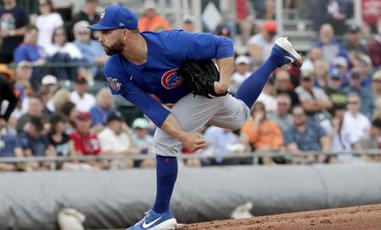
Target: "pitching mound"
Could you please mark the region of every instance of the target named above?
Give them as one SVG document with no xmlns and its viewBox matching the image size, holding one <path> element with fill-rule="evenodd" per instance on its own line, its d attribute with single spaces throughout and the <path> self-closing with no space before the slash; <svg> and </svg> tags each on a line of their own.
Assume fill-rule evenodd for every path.
<svg viewBox="0 0 381 230">
<path fill-rule="evenodd" d="M 381 229 L 381 204 L 379 205 L 370 205 L 345 208 L 331 209 L 292 213 L 258 217 L 248 219 L 228 220 L 207 222 L 182 226 L 176 229 L 184 230 L 225 229 L 225 230 L 264 229 L 295 230 L 301 229 L 326 230 L 332 229 L 333 230 L 354 230 L 363 229 L 372 230 Z"/>
</svg>

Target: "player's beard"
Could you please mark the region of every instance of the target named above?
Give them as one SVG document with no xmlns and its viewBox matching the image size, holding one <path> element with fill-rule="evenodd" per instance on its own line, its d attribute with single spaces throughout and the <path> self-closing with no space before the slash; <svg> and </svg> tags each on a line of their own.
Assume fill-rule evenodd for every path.
<svg viewBox="0 0 381 230">
<path fill-rule="evenodd" d="M 124 46 L 125 46 L 122 41 L 117 41 L 116 43 L 111 46 L 108 47 L 104 46 L 104 51 L 105 49 L 106 54 L 110 56 L 118 53 L 122 53 L 123 49 L 124 51 Z"/>
</svg>

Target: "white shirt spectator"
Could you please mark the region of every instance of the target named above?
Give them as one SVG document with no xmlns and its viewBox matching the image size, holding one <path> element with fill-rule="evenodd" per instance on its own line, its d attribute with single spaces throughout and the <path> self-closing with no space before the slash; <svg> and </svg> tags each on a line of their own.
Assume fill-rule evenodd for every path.
<svg viewBox="0 0 381 230">
<path fill-rule="evenodd" d="M 304 60 L 301 69 L 302 72 L 308 72 L 312 73 L 314 69 L 314 64 L 311 59 L 308 58 Z"/>
<path fill-rule="evenodd" d="M 234 72 L 231 79 L 231 83 L 229 87 L 229 91 L 233 93 L 235 93 L 244 80 L 245 80 L 252 74 L 249 72 L 247 72 L 243 74 L 237 73 L 239 72 Z"/>
<path fill-rule="evenodd" d="M 78 47 L 73 44 L 73 43 L 68 42 L 61 46 L 56 45 L 52 44 L 49 44 L 45 49 L 47 53 L 50 57 L 57 53 L 65 53 L 69 55 L 70 55 L 71 58 L 76 59 L 82 59 L 82 54 L 78 48 Z"/>
<path fill-rule="evenodd" d="M 359 113 L 354 116 L 348 111 L 344 113 L 344 118 L 341 131 L 333 140 L 332 146 L 332 150 L 340 151 L 351 150 L 353 145 L 359 142 L 363 138 L 367 136 L 371 127 L 370 120 L 363 114 Z M 352 162 L 358 160 L 353 155 L 349 154 L 343 155 L 338 155 L 337 160 L 340 162 Z"/>
<path fill-rule="evenodd" d="M 39 32 L 38 35 L 38 45 L 42 46 L 45 49 L 50 45 L 52 44 L 52 40 L 53 32 L 56 27 L 61 26 L 63 25 L 63 21 L 61 16 L 57 13 L 54 12 L 47 15 L 39 15 L 36 19 L 36 28 L 37 26 Z"/>
<path fill-rule="evenodd" d="M 115 134 L 110 128 L 106 127 L 103 131 L 98 134 L 98 139 L 99 139 L 102 151 L 106 152 L 110 152 L 113 153 L 126 151 L 130 150 L 131 146 L 131 141 L 129 137 L 126 133 L 122 132 L 118 135 Z"/>
<path fill-rule="evenodd" d="M 331 147 L 331 151 L 338 152 L 344 151 L 348 151 L 352 150 L 352 144 L 349 139 L 349 134 L 343 129 L 341 129 L 334 137 L 332 141 Z M 341 159 L 341 156 L 340 157 Z"/>
<path fill-rule="evenodd" d="M 356 116 L 353 116 L 350 112 L 346 112 L 344 115 L 343 128 L 347 134 L 352 145 L 360 141 L 360 139 L 367 135 L 368 135 L 371 125 L 370 121 L 369 120 L 366 116 L 360 113 L 356 114 Z"/>
<path fill-rule="evenodd" d="M 269 42 L 264 39 L 262 34 L 260 33 L 258 33 L 250 38 L 248 42 L 248 45 L 254 45 L 254 44 L 260 47 L 262 55 L 262 60 L 265 60 L 270 56 L 273 45 L 273 41 Z"/>
<path fill-rule="evenodd" d="M 238 85 L 238 86 L 242 84 L 242 82 L 248 78 L 251 74 L 251 72 L 247 72 L 243 74 L 237 73 L 239 72 L 234 72 L 232 76 L 232 81 L 233 79 L 234 84 Z"/>
<path fill-rule="evenodd" d="M 70 100 L 76 105 L 76 109 L 80 112 L 89 112 L 92 107 L 96 104 L 96 101 L 94 96 L 88 93 L 84 93 L 83 97 L 80 97 L 78 93 L 75 91 L 73 91 L 70 96 Z"/>
<path fill-rule="evenodd" d="M 265 106 L 267 114 L 268 113 L 272 113 L 277 111 L 277 107 L 278 105 L 276 99 L 271 95 L 267 94 L 263 92 L 262 92 L 256 100 L 262 102 Z"/>
</svg>

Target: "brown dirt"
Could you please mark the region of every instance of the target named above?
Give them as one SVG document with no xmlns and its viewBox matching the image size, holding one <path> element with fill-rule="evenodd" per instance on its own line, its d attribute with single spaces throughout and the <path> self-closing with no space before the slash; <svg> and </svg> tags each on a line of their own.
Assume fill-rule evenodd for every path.
<svg viewBox="0 0 381 230">
<path fill-rule="evenodd" d="M 201 230 L 214 229 L 233 230 L 264 229 L 268 230 L 272 229 L 287 230 L 300 230 L 304 229 L 319 230 L 381 230 L 381 204 L 379 205 L 369 205 L 344 208 L 321 210 L 310 211 L 258 217 L 246 219 L 226 220 L 206 222 L 186 225 L 176 228 L 182 230 Z"/>
</svg>

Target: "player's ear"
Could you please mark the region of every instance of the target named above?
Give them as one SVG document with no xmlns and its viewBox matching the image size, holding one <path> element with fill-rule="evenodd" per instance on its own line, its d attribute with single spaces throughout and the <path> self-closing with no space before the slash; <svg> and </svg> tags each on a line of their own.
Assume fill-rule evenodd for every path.
<svg viewBox="0 0 381 230">
<path fill-rule="evenodd" d="M 128 36 L 129 30 L 127 29 L 122 29 L 121 33 L 122 32 L 121 34 L 122 38 L 122 40 L 126 40 Z"/>
</svg>

